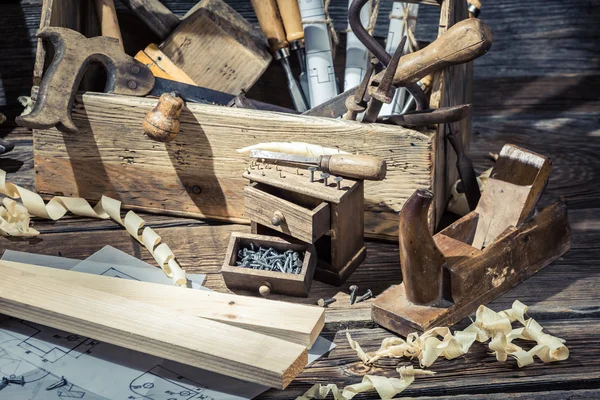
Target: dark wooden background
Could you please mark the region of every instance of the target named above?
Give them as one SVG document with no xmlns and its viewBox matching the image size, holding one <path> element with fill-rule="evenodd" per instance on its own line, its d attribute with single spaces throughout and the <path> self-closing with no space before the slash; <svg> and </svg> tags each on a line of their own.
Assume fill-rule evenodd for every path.
<svg viewBox="0 0 600 400">
<path fill-rule="evenodd" d="M 485 399 L 532 399 L 600 398 L 600 289 L 600 9 L 600 1 L 572 0 L 496 0 L 484 3 L 481 18 L 492 28 L 494 43 L 490 52 L 475 62 L 473 135 L 471 153 L 478 171 L 491 167 L 488 152 L 498 152 L 505 143 L 514 143 L 550 157 L 554 163 L 550 182 L 542 202 L 552 201 L 558 196 L 566 196 L 573 235 L 572 249 L 565 256 L 491 304 L 497 310 L 509 307 L 516 298 L 531 306 L 530 312 L 550 333 L 566 339 L 571 352 L 570 360 L 549 365 L 536 361 L 535 365 L 518 370 L 514 362 L 498 363 L 487 354 L 484 346 L 475 345 L 472 353 L 451 361 L 438 361 L 431 369 L 439 373 L 436 377 L 419 378 L 404 394 L 418 398 Z M 36 43 L 34 35 L 39 23 L 41 0 L 3 0 L 0 4 L 0 110 L 10 118 L 0 129 L 0 135 L 14 141 L 17 146 L 13 152 L 0 158 L 0 167 L 8 171 L 10 180 L 33 189 L 32 139 L 29 131 L 14 126 L 14 117 L 21 109 L 15 97 L 29 93 Z M 286 399 L 300 394 L 316 382 L 344 385 L 359 382 L 365 373 L 396 375 L 393 369 L 364 367 L 357 359 L 345 340 L 343 328 L 351 327 L 353 336 L 368 350 L 374 350 L 389 333 L 370 323 L 327 324 L 326 333 L 339 345 L 329 356 L 311 365 L 285 392 L 270 391 L 263 397 Z M 71 257 L 83 258 L 98 249 L 98 243 L 114 245 L 147 260 L 148 255 L 127 239 L 127 235 L 111 222 L 68 219 L 59 223 L 37 223 L 36 227 L 43 232 L 41 241 L 21 243 L 1 240 L 0 247 Z M 148 220 L 167 240 L 184 264 L 217 276 L 221 255 L 208 256 L 212 250 L 199 239 L 220 229 L 200 222 L 174 218 L 148 216 Z M 388 276 L 399 276 L 397 245 L 368 242 L 369 258 L 348 284 L 360 282 L 361 287 L 371 286 L 378 293 L 390 283 Z M 417 38 L 432 41 L 437 30 L 438 8 L 423 5 L 419 11 Z M 284 82 L 279 70 L 271 67 L 252 92 L 256 96 L 265 97 Z M 346 0 L 332 0 L 331 14 L 338 30 L 346 28 Z M 391 1 L 383 0 L 376 32 L 381 37 L 386 35 Z M 135 24 L 147 40 L 153 39 L 129 11 L 119 6 L 120 23 Z M 252 22 L 256 22 L 249 0 L 228 0 L 230 4 Z M 177 14 L 184 14 L 196 1 L 167 0 L 163 2 Z M 343 51 L 339 51 L 337 65 L 343 65 Z M 137 49 L 130 43 L 126 49 L 131 53 Z M 195 235 L 194 227 L 205 229 Z M 356 398 L 376 398 L 371 394 Z"/>
</svg>

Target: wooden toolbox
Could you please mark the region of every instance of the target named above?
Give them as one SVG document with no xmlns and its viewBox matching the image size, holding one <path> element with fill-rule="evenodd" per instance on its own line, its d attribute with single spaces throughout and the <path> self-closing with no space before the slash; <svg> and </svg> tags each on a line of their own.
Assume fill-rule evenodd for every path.
<svg viewBox="0 0 600 400">
<path fill-rule="evenodd" d="M 452 185 L 458 177 L 455 165 L 456 157 L 440 128 L 419 131 L 390 125 L 364 124 L 359 122 L 194 104 L 188 104 L 181 115 L 181 129 L 177 139 L 167 144 L 152 141 L 143 134 L 142 123 L 145 114 L 155 106 L 157 99 L 105 94 L 88 91 L 77 98 L 73 111 L 73 120 L 80 130 L 77 134 L 64 134 L 54 129 L 34 130 L 35 187 L 43 195 L 81 196 L 90 200 L 98 200 L 104 194 L 121 200 L 126 208 L 151 212 L 239 222 L 249 222 L 244 216 L 244 188 L 247 182 L 241 175 L 248 163 L 248 155 L 237 153 L 235 149 L 262 142 L 283 141 L 307 142 L 385 158 L 388 166 L 387 179 L 377 182 L 365 182 L 365 232 L 367 236 L 396 241 L 398 236 L 398 213 L 406 199 L 418 188 L 427 188 L 435 193 L 434 205 L 429 213 L 432 229 L 446 207 Z M 471 103 L 471 63 L 448 68 L 435 75 L 430 104 L 432 108 Z M 63 26 L 78 30 L 84 27 L 87 37 L 98 34 L 92 7 L 84 7 L 83 1 L 45 0 L 41 26 Z M 439 34 L 468 15 L 465 0 L 443 0 L 440 5 Z M 39 84 L 47 59 L 42 45 L 38 49 L 33 85 Z M 461 131 L 466 148 L 471 140 L 470 116 L 453 126 L 455 131 Z M 129 24 L 121 24 L 126 47 L 131 52 L 127 43 Z"/>
</svg>

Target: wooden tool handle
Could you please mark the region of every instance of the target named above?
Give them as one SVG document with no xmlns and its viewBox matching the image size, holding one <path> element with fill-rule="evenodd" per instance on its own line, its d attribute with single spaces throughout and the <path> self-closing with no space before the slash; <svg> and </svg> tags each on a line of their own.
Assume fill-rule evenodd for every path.
<svg viewBox="0 0 600 400">
<path fill-rule="evenodd" d="M 492 45 L 492 36 L 488 26 L 478 19 L 471 18 L 461 21 L 454 25 L 446 32 L 428 46 L 419 51 L 405 55 L 401 58 L 399 67 L 394 76 L 394 86 L 404 86 L 408 83 L 414 83 L 429 74 L 449 66 L 469 62 L 486 53 Z M 380 82 L 383 75 L 381 71 L 374 80 Z"/>
<path fill-rule="evenodd" d="M 101 32 L 102 36 L 112 37 L 118 39 L 122 50 L 123 48 L 123 41 L 119 26 L 115 7 L 114 0 L 95 0 L 95 6 L 98 18 L 101 28 Z"/>
<path fill-rule="evenodd" d="M 143 123 L 144 131 L 151 139 L 162 142 L 168 142 L 175 139 L 179 131 L 180 124 L 179 117 L 184 105 L 184 101 L 172 93 L 163 93 L 154 109 L 147 113 Z"/>
<path fill-rule="evenodd" d="M 251 0 L 252 4 L 256 14 L 259 23 L 268 41 L 270 49 L 274 53 L 281 49 L 289 46 L 289 44 L 286 40 L 285 31 L 283 27 L 279 13 L 276 5 L 275 0 Z"/>
<path fill-rule="evenodd" d="M 177 27 L 180 22 L 179 17 L 174 14 L 158 0 L 120 0 L 124 4 L 136 14 L 159 38 L 162 41 Z"/>
<path fill-rule="evenodd" d="M 320 166 L 324 171 L 336 175 L 350 178 L 370 180 L 384 180 L 387 168 L 386 161 L 381 158 L 367 155 L 345 154 L 335 154 L 321 157 Z"/>
<path fill-rule="evenodd" d="M 283 23 L 285 29 L 286 37 L 289 42 L 304 39 L 304 33 L 298 1 L 296 0 L 276 0 Z"/>
</svg>

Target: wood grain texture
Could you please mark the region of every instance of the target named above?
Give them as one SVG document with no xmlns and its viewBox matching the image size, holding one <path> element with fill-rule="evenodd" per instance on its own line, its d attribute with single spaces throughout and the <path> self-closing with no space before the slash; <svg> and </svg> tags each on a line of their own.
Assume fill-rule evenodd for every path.
<svg viewBox="0 0 600 400">
<path fill-rule="evenodd" d="M 76 135 L 64 135 L 55 130 L 35 131 L 36 189 L 45 194 L 62 192 L 66 195 L 76 195 L 90 199 L 99 199 L 102 194 L 120 199 L 127 207 L 155 212 L 169 212 L 173 214 L 240 221 L 243 217 L 243 188 L 247 182 L 241 177 L 248 161 L 245 155 L 234 152 L 236 148 L 263 142 L 280 141 L 296 141 L 317 142 L 324 146 L 338 147 L 350 152 L 359 152 L 384 158 L 389 166 L 385 181 L 365 181 L 365 231 L 367 235 L 394 239 L 397 235 L 397 214 L 405 200 L 415 188 L 428 188 L 431 184 L 431 137 L 414 131 L 394 126 L 362 124 L 357 122 L 192 104 L 183 110 L 180 119 L 180 131 L 177 140 L 164 144 L 150 140 L 142 134 L 142 117 L 155 105 L 156 99 L 125 97 L 117 98 L 100 94 L 85 94 L 77 102 L 72 113 L 80 132 Z M 139 176 L 156 177 L 140 181 Z"/>
<path fill-rule="evenodd" d="M 25 272 L 2 265 L 3 278 L 1 283 L 0 312 L 8 315 L 99 340 L 105 342 L 245 380 L 282 389 L 302 370 L 307 361 L 306 347 L 301 345 L 209 320 L 181 314 L 174 318 L 169 310 L 87 288 L 72 285 L 58 279 L 53 279 L 30 272 Z M 21 289 L 27 285 L 27 292 Z"/>
</svg>

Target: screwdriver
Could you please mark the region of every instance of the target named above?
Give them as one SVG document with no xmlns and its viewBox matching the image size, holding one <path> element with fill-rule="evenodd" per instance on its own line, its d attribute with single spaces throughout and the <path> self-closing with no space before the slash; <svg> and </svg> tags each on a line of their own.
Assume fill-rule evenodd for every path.
<svg viewBox="0 0 600 400">
<path fill-rule="evenodd" d="M 337 154 L 312 157 L 282 153 L 260 150 L 252 150 L 249 157 L 254 158 L 268 160 L 275 160 L 283 163 L 298 164 L 306 164 L 318 166 L 323 172 L 345 177 L 363 180 L 382 180 L 385 178 L 387 167 L 385 160 L 378 157 L 365 155 L 349 154 Z"/>
<path fill-rule="evenodd" d="M 268 41 L 270 49 L 275 59 L 279 60 L 285 72 L 288 82 L 288 88 L 296 110 L 303 112 L 307 110 L 307 106 L 299 87 L 294 77 L 288 60 L 290 53 L 289 46 L 276 4 L 274 0 L 251 0 L 255 12 L 259 23 Z"/>
<path fill-rule="evenodd" d="M 286 37 L 290 45 L 291 50 L 296 54 L 301 70 L 299 81 L 305 100 L 308 98 L 308 76 L 306 72 L 306 60 L 304 44 L 304 31 L 298 1 L 296 0 L 276 0 L 286 33 Z"/>
</svg>

